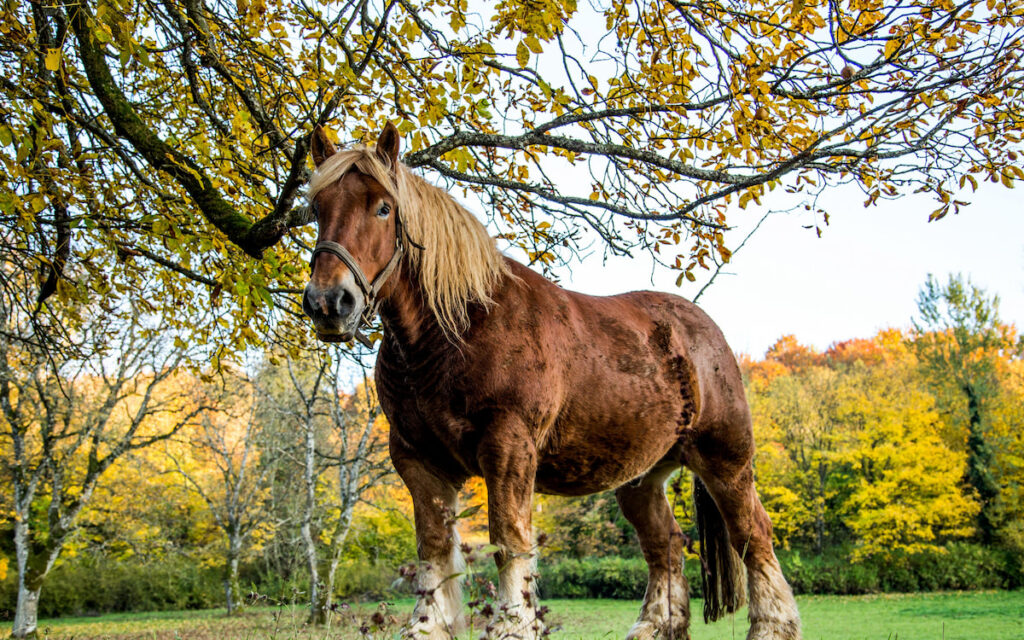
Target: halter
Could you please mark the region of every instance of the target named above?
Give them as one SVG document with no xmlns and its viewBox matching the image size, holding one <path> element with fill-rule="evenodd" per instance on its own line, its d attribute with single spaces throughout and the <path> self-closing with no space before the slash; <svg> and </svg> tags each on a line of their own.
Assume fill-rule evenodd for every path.
<svg viewBox="0 0 1024 640">
<path fill-rule="evenodd" d="M 390 260 L 372 281 L 368 279 L 350 252 L 341 244 L 331 241 L 321 241 L 316 244 L 309 259 L 311 272 L 316 256 L 321 253 L 329 253 L 337 257 L 348 267 L 363 295 L 366 303 L 354 331 L 354 338 L 368 348 L 372 348 L 372 342 L 359 330 L 362 326 L 369 325 L 377 312 L 381 301 L 379 293 L 399 264 L 405 252 L 403 239 L 404 231 L 397 208 L 395 214 L 396 233 L 395 250 Z M 418 245 L 410 240 L 414 247 Z"/>
</svg>

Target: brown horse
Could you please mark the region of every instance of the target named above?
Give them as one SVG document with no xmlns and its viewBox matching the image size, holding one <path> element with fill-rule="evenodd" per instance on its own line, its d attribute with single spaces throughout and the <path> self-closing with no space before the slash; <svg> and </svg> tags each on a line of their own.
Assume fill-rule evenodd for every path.
<svg viewBox="0 0 1024 640">
<path fill-rule="evenodd" d="M 492 637 L 535 637 L 540 632 L 534 615 L 531 508 L 533 492 L 578 496 L 615 488 L 620 507 L 637 532 L 650 574 L 642 611 L 627 638 L 687 638 L 690 614 L 687 582 L 683 574 L 683 537 L 666 497 L 665 482 L 681 464 L 695 472 L 695 497 L 704 569 L 706 622 L 742 607 L 745 564 L 752 639 L 799 639 L 798 611 L 773 550 L 771 523 L 755 492 L 751 462 L 754 451 L 751 420 L 737 363 L 720 330 L 698 307 L 679 297 L 649 291 L 598 298 L 567 291 L 500 253 L 482 225 L 444 191 L 423 181 L 398 162 L 399 132 L 388 123 L 374 149 L 337 150 L 318 126 L 310 144 L 317 169 L 308 192 L 320 229 L 303 303 L 322 341 L 349 341 L 378 306 L 385 330 L 376 365 L 377 391 L 390 425 L 390 455 L 413 500 L 420 570 L 417 576 L 419 598 L 407 630 L 410 638 L 443 638 L 455 633 L 461 624 L 460 555 L 452 517 L 459 488 L 470 476 L 483 476 L 488 492 L 489 530 L 499 570 L 498 611 L 489 631 Z"/>
</svg>

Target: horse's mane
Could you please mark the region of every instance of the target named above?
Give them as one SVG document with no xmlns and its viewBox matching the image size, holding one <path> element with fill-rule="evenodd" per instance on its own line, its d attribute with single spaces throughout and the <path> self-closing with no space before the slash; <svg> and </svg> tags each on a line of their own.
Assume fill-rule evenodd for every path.
<svg viewBox="0 0 1024 640">
<path fill-rule="evenodd" d="M 492 288 L 504 276 L 509 274 L 509 269 L 486 229 L 470 212 L 460 205 L 445 191 L 430 184 L 399 162 L 394 175 L 376 153 L 362 146 L 340 150 L 323 162 L 311 178 L 307 198 L 311 201 L 318 192 L 340 179 L 353 168 L 376 179 L 398 204 L 398 214 L 410 238 L 424 248 L 408 247 L 402 262 L 417 279 L 425 301 L 443 330 L 450 335 L 458 335 L 468 327 L 467 305 L 472 302 L 490 305 Z"/>
</svg>

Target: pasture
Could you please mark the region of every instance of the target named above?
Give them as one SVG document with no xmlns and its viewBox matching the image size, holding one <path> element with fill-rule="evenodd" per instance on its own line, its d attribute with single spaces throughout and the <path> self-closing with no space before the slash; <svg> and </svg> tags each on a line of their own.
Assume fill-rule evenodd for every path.
<svg viewBox="0 0 1024 640">
<path fill-rule="evenodd" d="M 1018 640 L 1024 637 L 1024 591 L 855 596 L 805 596 L 797 598 L 804 623 L 805 640 Z M 373 604 L 361 604 L 332 621 L 330 629 L 312 629 L 303 625 L 306 609 L 296 606 L 251 608 L 230 619 L 220 610 L 104 615 L 100 617 L 42 620 L 39 626 L 42 637 L 63 640 L 177 640 L 354 640 L 364 637 L 380 639 L 396 637 L 397 629 L 392 622 L 383 630 L 370 630 L 365 637 L 357 630 L 379 608 Z M 551 600 L 541 603 L 551 608 L 548 620 L 562 628 L 550 637 L 560 640 L 622 639 L 633 621 L 640 605 L 638 601 L 602 600 Z M 699 621 L 692 626 L 692 640 L 732 640 L 746 637 L 746 611 L 708 626 Z M 395 602 L 388 610 L 397 622 L 403 622 L 414 602 L 410 599 Z M 699 612 L 703 602 L 693 599 L 693 612 Z"/>
</svg>

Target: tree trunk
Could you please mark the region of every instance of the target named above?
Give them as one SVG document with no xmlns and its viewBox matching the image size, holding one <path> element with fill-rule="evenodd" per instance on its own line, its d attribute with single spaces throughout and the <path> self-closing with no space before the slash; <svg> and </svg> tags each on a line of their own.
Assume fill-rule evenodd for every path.
<svg viewBox="0 0 1024 640">
<path fill-rule="evenodd" d="M 14 530 L 14 537 L 16 552 L 18 575 L 18 594 L 12 633 L 12 638 L 23 638 L 36 637 L 38 614 L 38 607 L 42 584 L 45 574 L 33 566 L 35 558 L 30 557 L 29 527 L 25 519 L 19 516 L 16 520 Z"/>
<path fill-rule="evenodd" d="M 340 549 L 332 550 L 331 560 L 319 575 L 323 575 L 323 583 L 318 585 L 317 597 L 313 604 L 309 620 L 310 624 L 319 625 L 327 624 L 333 601 L 335 577 L 340 560 Z"/>
<path fill-rule="evenodd" d="M 331 545 L 328 550 L 330 560 L 326 566 L 320 573 L 324 578 L 319 594 L 310 617 L 310 622 L 314 624 L 326 624 L 332 607 L 336 575 L 344 546 L 351 524 L 356 500 L 354 496 L 355 487 L 342 483 L 343 491 L 348 491 L 342 497 L 343 506 L 335 532 L 331 540 Z"/>
<path fill-rule="evenodd" d="M 310 572 L 310 607 L 309 624 L 321 624 L 320 617 L 321 596 L 316 547 L 312 534 L 310 523 L 304 522 L 302 526 L 302 536 L 305 543 L 306 550 L 307 562 Z"/>
<path fill-rule="evenodd" d="M 816 553 L 822 553 L 824 547 L 825 527 L 825 512 L 827 469 L 824 465 L 819 463 L 817 477 L 818 475 L 818 497 L 815 501 L 815 549 Z"/>
<path fill-rule="evenodd" d="M 330 591 L 325 588 L 318 588 L 316 592 L 315 599 L 312 603 L 309 617 L 308 624 L 318 626 L 322 626 L 326 624 L 331 603 L 330 604 L 331 596 Z"/>
<path fill-rule="evenodd" d="M 227 615 L 230 616 L 236 612 L 241 596 L 238 584 L 239 558 L 238 550 L 240 545 L 236 540 L 230 540 L 227 561 L 225 569 L 224 583 L 226 598 Z"/>
<path fill-rule="evenodd" d="M 319 624 L 320 591 L 316 542 L 313 530 L 313 519 L 316 506 L 315 491 L 317 478 L 315 454 L 315 435 L 314 426 L 310 420 L 306 425 L 305 442 L 305 453 L 304 480 L 306 496 L 301 527 L 301 536 L 304 543 L 307 562 L 310 574 L 310 607 L 309 624 Z"/>
<path fill-rule="evenodd" d="M 23 580 L 19 579 L 17 602 L 12 634 L 12 638 L 25 638 L 36 637 L 36 633 L 38 613 L 38 605 L 41 589 L 41 585 L 33 590 L 25 585 Z"/>
</svg>

